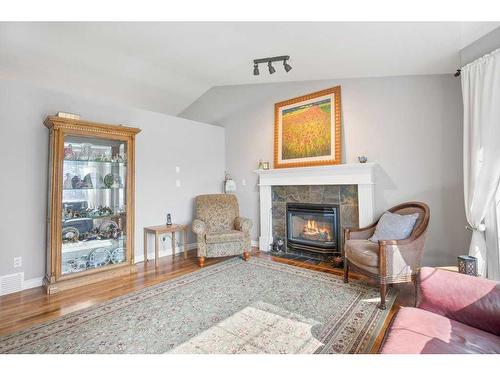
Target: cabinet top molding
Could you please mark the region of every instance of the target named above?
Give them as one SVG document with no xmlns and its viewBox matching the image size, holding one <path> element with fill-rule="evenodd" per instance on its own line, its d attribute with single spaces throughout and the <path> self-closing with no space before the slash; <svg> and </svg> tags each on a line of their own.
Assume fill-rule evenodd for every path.
<svg viewBox="0 0 500 375">
<path fill-rule="evenodd" d="M 45 127 L 55 130 L 62 128 L 64 129 L 81 130 L 97 132 L 101 132 L 111 134 L 118 134 L 127 135 L 138 134 L 142 130 L 138 128 L 128 127 L 121 125 L 113 125 L 88 121 L 77 119 L 64 118 L 56 116 L 48 116 L 44 122 Z"/>
</svg>

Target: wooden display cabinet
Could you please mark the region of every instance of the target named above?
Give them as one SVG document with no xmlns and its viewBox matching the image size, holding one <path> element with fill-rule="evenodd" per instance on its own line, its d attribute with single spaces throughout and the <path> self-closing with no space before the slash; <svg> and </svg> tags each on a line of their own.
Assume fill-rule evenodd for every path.
<svg viewBox="0 0 500 375">
<path fill-rule="evenodd" d="M 98 282 L 105 279 L 134 272 L 134 184 L 135 136 L 140 129 L 51 116 L 46 119 L 44 125 L 50 130 L 49 143 L 49 163 L 47 237 L 47 259 L 44 286 L 49 294 L 75 287 Z"/>
</svg>

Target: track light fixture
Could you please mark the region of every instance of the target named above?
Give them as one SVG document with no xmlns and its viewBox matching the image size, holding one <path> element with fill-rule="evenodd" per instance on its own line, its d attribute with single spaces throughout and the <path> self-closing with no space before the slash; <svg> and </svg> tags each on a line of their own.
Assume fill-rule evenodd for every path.
<svg viewBox="0 0 500 375">
<path fill-rule="evenodd" d="M 275 73 L 276 70 L 275 70 L 270 61 L 269 60 L 268 65 L 269 73 L 271 74 Z"/>
<path fill-rule="evenodd" d="M 283 61 L 283 62 L 283 64 L 284 68 L 287 73 L 293 68 L 286 62 L 286 60 Z"/>
<path fill-rule="evenodd" d="M 280 56 L 272 57 L 257 59 L 253 60 L 254 65 L 253 74 L 255 75 L 259 75 L 259 71 L 258 64 L 265 63 L 267 63 L 269 72 L 271 74 L 275 74 L 276 70 L 272 65 L 273 62 L 277 62 L 282 61 L 283 63 L 284 70 L 288 73 L 292 68 L 287 62 L 290 58 L 290 56 L 286 55 L 288 56 Z"/>
</svg>

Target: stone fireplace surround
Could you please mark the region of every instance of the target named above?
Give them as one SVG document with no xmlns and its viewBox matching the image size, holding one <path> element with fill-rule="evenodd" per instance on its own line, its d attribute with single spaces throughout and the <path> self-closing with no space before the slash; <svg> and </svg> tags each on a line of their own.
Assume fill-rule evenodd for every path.
<svg viewBox="0 0 500 375">
<path fill-rule="evenodd" d="M 339 250 L 342 249 L 343 228 L 358 226 L 359 221 L 357 185 L 290 185 L 288 186 L 272 186 L 271 190 L 272 196 L 272 218 L 271 222 L 273 239 L 278 238 L 286 238 L 286 203 L 338 204 L 340 209 L 340 227 Z"/>
<path fill-rule="evenodd" d="M 375 163 L 358 164 L 344 164 L 328 166 L 259 170 L 255 171 L 259 176 L 260 212 L 260 228 L 259 247 L 261 251 L 269 251 L 275 235 L 284 234 L 284 225 L 286 206 L 287 201 L 310 203 L 335 203 L 340 205 L 341 213 L 341 230 L 347 226 L 363 227 L 372 223 L 374 216 L 374 171 Z M 281 216 L 284 222 L 279 221 Z M 341 231 L 341 240 L 343 235 Z"/>
</svg>

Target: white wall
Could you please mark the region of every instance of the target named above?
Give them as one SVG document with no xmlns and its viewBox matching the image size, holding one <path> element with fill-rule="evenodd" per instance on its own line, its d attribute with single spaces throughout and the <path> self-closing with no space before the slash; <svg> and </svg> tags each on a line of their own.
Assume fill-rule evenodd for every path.
<svg viewBox="0 0 500 375">
<path fill-rule="evenodd" d="M 190 223 L 192 219 L 193 197 L 199 194 L 220 192 L 224 175 L 224 128 L 207 125 L 162 114 L 107 104 L 90 99 L 51 91 L 13 81 L 0 80 L 0 268 L 0 275 L 24 271 L 26 279 L 42 277 L 45 269 L 45 223 L 47 200 L 48 131 L 43 125 L 44 117 L 63 111 L 81 114 L 81 119 L 139 127 L 143 131 L 137 136 L 136 151 L 136 198 L 135 253 L 141 259 L 143 250 L 142 227 L 164 223 L 167 211 L 173 214 L 173 222 Z M 13 256 L 23 256 L 23 268 L 13 268 Z M 176 188 L 175 179 L 181 179 L 181 188 Z M 175 174 L 175 166 L 180 166 L 180 174 Z M 168 239 L 164 244 L 169 248 L 171 243 Z M 190 242 L 194 242 L 191 234 Z"/>
<path fill-rule="evenodd" d="M 418 76 L 317 81 L 217 87 L 210 90 L 183 112 L 182 117 L 224 126 L 226 130 L 226 167 L 237 181 L 240 206 L 254 221 L 252 239 L 257 240 L 259 227 L 257 177 L 253 172 L 259 158 L 273 161 L 273 103 L 337 85 L 342 85 L 343 158 L 345 162 L 356 162 L 357 155 L 367 155 L 370 161 L 378 162 L 376 194 L 376 206 L 377 214 L 402 201 L 419 200 L 428 203 L 431 209 L 431 221 L 423 263 L 431 265 L 456 264 L 456 255 L 467 253 L 470 234 L 465 230 L 462 178 L 462 112 L 460 92 L 460 81 L 449 75 L 434 75 L 430 76 Z M 246 180 L 246 186 L 241 185 Z"/>
</svg>

